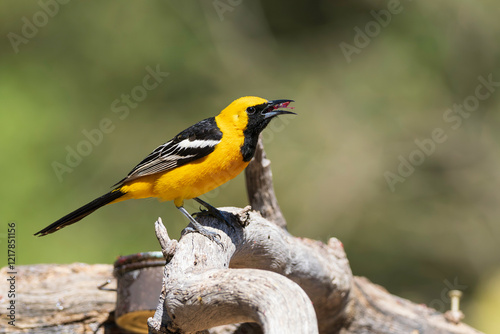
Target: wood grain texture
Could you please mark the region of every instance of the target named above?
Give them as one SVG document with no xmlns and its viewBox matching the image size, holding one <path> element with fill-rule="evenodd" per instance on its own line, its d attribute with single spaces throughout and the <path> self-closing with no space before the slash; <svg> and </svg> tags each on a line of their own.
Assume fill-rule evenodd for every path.
<svg viewBox="0 0 500 334">
<path fill-rule="evenodd" d="M 97 286 L 103 283 L 108 279 L 113 279 L 112 272 L 112 266 L 99 264 L 93 265 L 76 263 L 67 265 L 57 265 L 45 264 L 16 267 L 16 327 L 11 326 L 7 323 L 6 310 L 9 300 L 3 293 L 0 302 L 0 332 L 5 333 L 103 333 L 112 333 L 112 329 L 117 327 L 107 321 L 115 307 L 116 293 L 98 290 Z M 7 268 L 3 267 L 0 272 L 2 280 L 7 276 Z"/>
</svg>

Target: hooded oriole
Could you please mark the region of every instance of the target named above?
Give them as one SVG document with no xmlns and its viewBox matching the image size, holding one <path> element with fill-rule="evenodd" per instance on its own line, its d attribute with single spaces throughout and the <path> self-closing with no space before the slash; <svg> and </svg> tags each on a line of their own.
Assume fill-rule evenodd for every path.
<svg viewBox="0 0 500 334">
<path fill-rule="evenodd" d="M 158 147 L 142 161 L 124 178 L 115 185 L 113 190 L 63 217 L 35 234 L 41 236 L 49 234 L 80 220 L 99 208 L 105 205 L 131 199 L 155 197 L 162 201 L 174 201 L 175 206 L 189 219 L 196 231 L 214 240 L 216 234 L 205 229 L 184 209 L 183 204 L 185 199 L 194 199 L 207 208 L 211 212 L 222 216 L 217 210 L 197 197 L 212 190 L 237 176 L 248 165 L 254 154 L 259 135 L 274 117 L 281 114 L 294 114 L 293 112 L 277 109 L 281 107 L 286 108 L 293 100 L 276 100 L 268 101 L 262 98 L 249 96 L 236 99 L 218 115 L 201 121 L 181 132 L 169 141 Z"/>
</svg>

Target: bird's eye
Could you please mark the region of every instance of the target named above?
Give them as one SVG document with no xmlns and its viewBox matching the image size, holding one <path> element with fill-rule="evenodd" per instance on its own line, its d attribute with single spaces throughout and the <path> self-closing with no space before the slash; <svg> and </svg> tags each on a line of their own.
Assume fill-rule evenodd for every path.
<svg viewBox="0 0 500 334">
<path fill-rule="evenodd" d="M 250 114 L 250 115 L 255 113 L 256 109 L 255 107 L 248 107 L 247 109 L 247 113 Z"/>
</svg>

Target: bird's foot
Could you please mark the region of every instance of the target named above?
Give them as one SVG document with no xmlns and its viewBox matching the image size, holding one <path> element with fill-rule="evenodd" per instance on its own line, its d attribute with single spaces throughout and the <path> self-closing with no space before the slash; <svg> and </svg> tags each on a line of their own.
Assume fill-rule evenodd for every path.
<svg viewBox="0 0 500 334">
<path fill-rule="evenodd" d="M 215 232 L 210 231 L 207 229 L 200 226 L 201 227 L 191 227 L 189 226 L 184 229 L 185 234 L 186 233 L 199 233 L 223 248 L 225 248 L 223 244 L 220 240 L 221 238 L 219 234 Z"/>
<path fill-rule="evenodd" d="M 210 240 L 216 243 L 224 249 L 224 246 L 220 240 L 221 239 L 220 235 L 215 232 L 213 232 L 208 230 L 199 223 L 186 211 L 184 207 L 180 206 L 178 207 L 177 207 L 188 219 L 191 223 L 193 227 L 188 226 L 184 229 L 185 233 L 197 232 L 206 237 Z"/>
<path fill-rule="evenodd" d="M 227 226 L 228 226 L 234 230 L 235 229 L 233 225 L 230 220 L 228 220 L 222 212 L 218 209 L 204 201 L 198 198 L 194 198 L 194 200 L 195 200 L 206 208 L 206 210 L 200 208 L 200 212 L 193 214 L 196 216 L 204 216 L 208 215 L 216 218 L 225 222 Z"/>
</svg>

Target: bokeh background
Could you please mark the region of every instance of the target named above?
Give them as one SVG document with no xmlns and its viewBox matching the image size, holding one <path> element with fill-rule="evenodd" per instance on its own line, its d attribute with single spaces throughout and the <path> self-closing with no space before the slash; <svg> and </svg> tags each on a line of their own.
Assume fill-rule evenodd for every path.
<svg viewBox="0 0 500 334">
<path fill-rule="evenodd" d="M 500 151 L 499 147 L 500 99 L 500 7 L 492 0 L 395 1 L 328 1 L 324 0 L 276 2 L 232 0 L 200 1 L 153 1 L 143 2 L 44 0 L 0 3 L 1 48 L 0 53 L 0 136 L 2 188 L 1 217 L 5 231 L 9 221 L 17 222 L 17 264 L 50 263 L 112 263 L 117 256 L 159 249 L 152 226 L 157 217 L 162 216 L 172 236 L 177 237 L 187 222 L 172 204 L 150 200 L 131 201 L 103 208 L 80 223 L 43 238 L 32 237 L 34 232 L 107 191 L 155 147 L 198 120 L 215 115 L 234 99 L 245 95 L 294 99 L 297 115 L 277 119 L 264 136 L 267 153 L 272 162 L 275 188 L 292 234 L 326 241 L 332 235 L 343 241 L 355 275 L 364 275 L 396 294 L 443 311 L 449 309 L 448 290 L 455 288 L 465 291 L 462 306 L 468 323 L 488 333 L 500 332 L 497 315 L 500 301 Z M 247 202 L 242 175 L 204 198 L 217 206 L 245 206 Z M 163 72 L 155 89 L 145 90 L 142 82 L 150 70 Z M 428 143 L 435 129 L 442 129 L 440 142 L 427 145 L 428 154 L 420 154 L 416 141 Z M 106 131 L 89 146 L 85 133 L 95 133 L 104 120 Z M 411 158 L 419 164 L 405 169 L 399 165 Z M 455 106 L 466 103 L 469 111 L 460 114 Z M 71 150 L 84 152 L 79 158 L 67 156 Z M 479 88 L 483 79 L 493 83 Z M 197 205 L 187 203 L 191 213 Z"/>
</svg>

